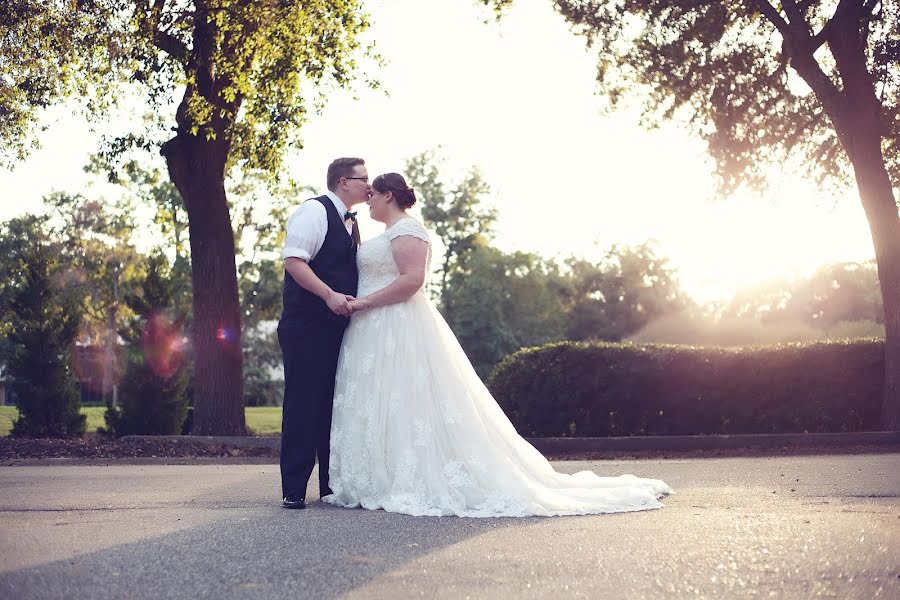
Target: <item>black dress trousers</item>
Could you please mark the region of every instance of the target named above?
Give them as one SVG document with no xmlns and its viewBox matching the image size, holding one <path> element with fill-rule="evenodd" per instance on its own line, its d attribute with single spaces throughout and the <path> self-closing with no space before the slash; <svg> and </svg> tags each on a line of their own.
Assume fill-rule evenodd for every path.
<svg viewBox="0 0 900 600">
<path fill-rule="evenodd" d="M 280 462 L 283 496 L 293 495 L 305 498 L 307 484 L 317 458 L 319 465 L 319 489 L 321 497 L 331 493 L 328 484 L 331 421 L 337 362 L 346 322 L 327 320 L 306 319 L 302 321 L 280 322 L 277 333 L 284 360 L 285 388 L 283 407 Z"/>
</svg>

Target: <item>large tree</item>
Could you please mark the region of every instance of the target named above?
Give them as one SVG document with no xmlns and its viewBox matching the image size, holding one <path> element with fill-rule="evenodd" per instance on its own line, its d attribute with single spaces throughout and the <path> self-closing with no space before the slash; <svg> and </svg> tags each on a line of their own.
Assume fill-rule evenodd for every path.
<svg viewBox="0 0 900 600">
<path fill-rule="evenodd" d="M 284 244 L 284 227 L 289 211 L 301 194 L 313 195 L 311 189 L 299 187 L 292 181 L 285 181 L 274 187 L 264 172 L 239 169 L 230 179 L 227 194 L 235 239 L 238 283 L 241 311 L 244 398 L 247 405 L 280 404 L 282 381 L 272 376 L 281 366 L 281 354 L 271 322 L 277 320 L 280 313 L 283 278 L 283 266 L 280 251 Z M 190 297 L 190 249 L 186 247 L 187 225 L 184 204 L 175 186 L 160 171 L 137 160 L 127 161 L 120 165 L 110 164 L 103 155 L 94 155 L 86 170 L 106 174 L 112 183 L 118 184 L 127 192 L 126 199 L 134 203 L 143 202 L 156 207 L 154 222 L 159 228 L 155 233 L 161 241 L 160 249 L 168 256 L 174 256 L 174 262 L 168 272 L 172 285 L 172 309 L 176 315 L 184 315 L 188 324 L 191 316 Z"/>
<path fill-rule="evenodd" d="M 652 126 L 672 117 L 687 123 L 706 140 L 718 167 L 723 193 L 746 183 L 762 188 L 774 165 L 801 164 L 823 184 L 854 180 L 871 229 L 883 302 L 886 334 L 884 395 L 881 423 L 887 430 L 900 427 L 900 218 L 895 188 L 900 181 L 900 2 L 880 0 L 615 0 L 554 0 L 558 10 L 599 54 L 598 82 L 613 106 L 636 99 L 643 105 L 645 122 Z M 483 0 L 502 9 L 514 0 Z"/>
<path fill-rule="evenodd" d="M 307 110 L 323 101 L 317 90 L 324 84 L 343 86 L 354 80 L 361 48 L 359 34 L 368 27 L 361 0 L 83 0 L 71 3 L 54 0 L 15 0 L 0 5 L 0 137 L 7 160 L 23 156 L 32 140 L 40 109 L 73 97 L 84 98 L 88 114 L 99 116 L 125 90 L 136 90 L 165 114 L 171 98 L 179 96 L 173 121 L 149 134 L 143 122 L 135 122 L 138 129 L 112 142 L 111 152 L 134 146 L 161 148 L 170 177 L 184 201 L 189 225 L 193 287 L 193 345 L 196 358 L 194 432 L 198 434 L 243 434 L 245 430 L 243 407 L 240 312 L 235 262 L 235 245 L 226 196 L 225 178 L 233 165 L 276 173 L 286 148 L 299 143 L 295 135 L 307 118 Z"/>
</svg>

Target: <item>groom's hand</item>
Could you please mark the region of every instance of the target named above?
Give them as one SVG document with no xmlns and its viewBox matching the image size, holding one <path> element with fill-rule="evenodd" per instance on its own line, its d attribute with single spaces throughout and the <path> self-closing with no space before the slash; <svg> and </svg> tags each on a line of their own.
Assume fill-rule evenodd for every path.
<svg viewBox="0 0 900 600">
<path fill-rule="evenodd" d="M 356 300 L 353 296 L 342 294 L 332 291 L 331 291 L 326 299 L 326 303 L 329 309 L 335 314 L 343 316 L 349 316 L 352 312 L 351 301 Z"/>
</svg>

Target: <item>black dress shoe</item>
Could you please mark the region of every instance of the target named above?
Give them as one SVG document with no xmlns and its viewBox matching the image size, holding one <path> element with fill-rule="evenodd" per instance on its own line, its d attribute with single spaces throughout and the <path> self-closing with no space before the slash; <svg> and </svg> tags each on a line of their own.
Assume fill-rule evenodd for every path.
<svg viewBox="0 0 900 600">
<path fill-rule="evenodd" d="M 282 507 L 290 509 L 303 509 L 306 507 L 304 498 L 298 496 L 288 495 L 283 498 Z"/>
</svg>

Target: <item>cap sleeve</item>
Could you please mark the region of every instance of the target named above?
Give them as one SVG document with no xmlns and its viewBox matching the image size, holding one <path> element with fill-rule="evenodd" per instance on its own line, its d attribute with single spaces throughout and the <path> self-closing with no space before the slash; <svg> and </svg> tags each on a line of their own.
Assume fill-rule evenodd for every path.
<svg viewBox="0 0 900 600">
<path fill-rule="evenodd" d="M 422 240 L 430 244 L 430 240 L 427 232 L 422 224 L 412 218 L 404 218 L 388 230 L 388 239 L 392 240 L 398 237 L 405 236 L 411 236 Z"/>
</svg>

